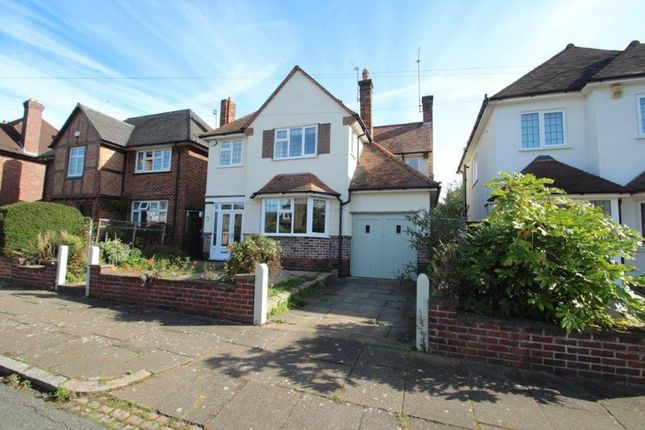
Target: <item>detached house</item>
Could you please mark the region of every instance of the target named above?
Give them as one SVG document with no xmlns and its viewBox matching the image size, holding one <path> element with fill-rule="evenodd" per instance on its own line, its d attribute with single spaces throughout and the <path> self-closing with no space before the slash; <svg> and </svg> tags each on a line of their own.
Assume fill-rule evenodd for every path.
<svg viewBox="0 0 645 430">
<path fill-rule="evenodd" d="M 3 121 L 0 125 L 0 206 L 11 203 L 22 201 L 30 202 L 42 199 L 45 176 L 46 163 L 43 157 L 48 151 L 48 147 L 58 130 L 41 117 L 45 106 L 32 99 L 23 102 L 24 112 L 23 117 L 10 121 Z"/>
<path fill-rule="evenodd" d="M 367 277 L 396 278 L 409 264 L 416 265 L 421 258 L 411 246 L 407 230 L 410 226 L 406 216 L 420 209 L 429 209 L 437 199 L 440 185 L 432 179 L 432 96 L 424 98 L 424 120 L 416 123 L 372 127 L 372 82 L 366 69 L 360 85 L 361 114 L 352 111 L 297 65 L 257 111 L 235 119 L 235 103 L 229 99 L 221 100 L 220 127 L 203 135 L 209 146 L 209 156 L 204 225 L 204 250 L 211 260 L 228 260 L 228 245 L 248 234 L 263 234 L 279 240 L 283 249 L 283 264 L 289 268 L 311 269 L 340 266 L 341 273 Z"/>
<path fill-rule="evenodd" d="M 168 230 L 165 243 L 179 247 L 194 255 L 200 254 L 202 216 L 206 177 L 208 150 L 206 144 L 199 136 L 212 129 L 200 118 L 189 109 L 118 120 L 78 103 L 51 145 L 52 155 L 48 166 L 45 199 L 75 206 L 85 215 L 95 219 L 102 218 L 133 221 L 139 223 L 166 223 Z"/>
<path fill-rule="evenodd" d="M 622 51 L 576 47 L 571 44 L 558 54 L 493 96 L 484 100 L 458 169 L 464 176 L 468 221 L 482 220 L 491 207 L 490 190 L 483 185 L 501 171 L 518 171 L 554 179 L 554 185 L 566 191 L 570 197 L 584 199 L 601 208 L 616 221 L 627 225 L 645 234 L 645 44 L 634 41 Z M 640 249 L 635 264 L 645 272 L 645 248 Z"/>
</svg>

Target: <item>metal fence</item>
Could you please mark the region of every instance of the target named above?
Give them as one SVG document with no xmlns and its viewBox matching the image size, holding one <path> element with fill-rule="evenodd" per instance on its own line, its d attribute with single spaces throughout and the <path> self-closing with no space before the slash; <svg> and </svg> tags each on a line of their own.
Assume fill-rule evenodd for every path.
<svg viewBox="0 0 645 430">
<path fill-rule="evenodd" d="M 160 245 L 164 245 L 167 225 L 164 223 L 140 223 L 127 221 L 104 219 L 99 219 L 94 232 L 93 236 L 95 243 L 103 242 L 106 238 L 112 239 L 117 238 L 123 242 L 140 249 Z"/>
</svg>

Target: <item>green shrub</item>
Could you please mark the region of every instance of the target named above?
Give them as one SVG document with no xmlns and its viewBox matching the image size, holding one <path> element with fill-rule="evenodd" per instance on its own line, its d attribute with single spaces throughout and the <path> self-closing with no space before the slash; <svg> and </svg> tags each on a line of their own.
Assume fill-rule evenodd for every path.
<svg viewBox="0 0 645 430">
<path fill-rule="evenodd" d="M 265 236 L 259 235 L 247 235 L 243 241 L 234 243 L 229 247 L 230 253 L 230 258 L 224 268 L 225 275 L 227 279 L 232 280 L 237 274 L 254 273 L 257 264 L 262 263 L 267 263 L 269 270 L 269 276 L 272 281 L 279 275 L 282 269 L 281 260 L 281 250 L 279 243 Z"/>
<path fill-rule="evenodd" d="M 42 264 L 57 260 L 59 246 L 64 245 L 68 246 L 68 259 L 67 282 L 80 282 L 84 280 L 85 276 L 87 260 L 87 242 L 83 237 L 74 235 L 64 231 L 59 232 L 51 231 L 47 231 L 37 235 L 33 251 L 17 253 L 31 264 Z"/>
<path fill-rule="evenodd" d="M 82 235 L 85 227 L 85 220 L 81 213 L 75 208 L 60 204 L 44 202 L 35 202 L 31 203 L 17 203 L 0 207 L 0 249 L 4 255 L 13 255 L 17 253 L 34 253 L 38 234 L 44 234 L 48 231 L 60 232 L 65 231 L 75 235 Z"/>
<path fill-rule="evenodd" d="M 643 280 L 629 275 L 635 269 L 616 261 L 617 257 L 632 259 L 638 248 L 641 235 L 625 226 L 616 224 L 600 210 L 584 202 L 569 199 L 559 190 L 547 187 L 552 181 L 527 175 L 502 173 L 501 177 L 489 183 L 495 203 L 495 208 L 484 221 L 472 227 L 460 248 L 463 257 L 460 262 L 465 282 L 456 288 L 461 303 L 466 310 L 485 314 L 515 317 L 528 317 L 558 324 L 568 330 L 580 330 L 590 326 L 615 326 L 621 317 L 633 321 L 645 318 L 645 302 L 631 290 L 630 286 L 642 285 Z"/>
<path fill-rule="evenodd" d="M 143 250 L 143 254 L 146 258 L 165 259 L 184 258 L 189 257 L 184 251 L 174 247 L 162 245 L 154 245 Z"/>
<path fill-rule="evenodd" d="M 137 248 L 132 248 L 128 245 L 122 242 L 117 238 L 111 239 L 107 238 L 106 240 L 98 244 L 104 262 L 120 267 L 128 267 L 132 268 L 141 267 L 145 267 L 146 263 L 146 259 L 142 257 L 142 252 Z"/>
</svg>

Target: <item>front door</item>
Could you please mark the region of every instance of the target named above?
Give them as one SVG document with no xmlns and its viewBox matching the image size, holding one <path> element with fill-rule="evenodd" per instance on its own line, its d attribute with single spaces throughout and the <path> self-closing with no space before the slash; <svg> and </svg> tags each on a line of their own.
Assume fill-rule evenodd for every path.
<svg viewBox="0 0 645 430">
<path fill-rule="evenodd" d="M 213 234 L 211 237 L 211 246 L 210 259 L 215 260 L 228 260 L 230 256 L 229 247 L 232 243 L 241 241 L 242 237 L 242 223 L 244 207 L 244 203 L 220 203 L 214 205 L 213 226 Z"/>
<path fill-rule="evenodd" d="M 202 224 L 202 211 L 196 210 L 186 210 L 185 217 L 184 233 L 183 237 L 182 246 L 183 251 L 193 258 L 202 258 L 201 234 Z"/>
</svg>

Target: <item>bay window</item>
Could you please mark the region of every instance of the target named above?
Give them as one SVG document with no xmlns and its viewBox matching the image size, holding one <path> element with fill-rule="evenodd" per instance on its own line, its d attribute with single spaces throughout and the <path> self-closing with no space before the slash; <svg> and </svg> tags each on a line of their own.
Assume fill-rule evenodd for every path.
<svg viewBox="0 0 645 430">
<path fill-rule="evenodd" d="M 138 151 L 136 155 L 136 162 L 135 173 L 164 172 L 170 171 L 171 163 L 171 149 L 166 149 L 143 151 Z"/>
<path fill-rule="evenodd" d="M 315 156 L 317 152 L 317 126 L 308 126 L 306 127 L 301 127 L 285 129 L 277 129 L 275 132 L 274 159 L 283 159 Z"/>
<path fill-rule="evenodd" d="M 263 232 L 268 235 L 323 235 L 327 234 L 327 200 L 317 198 L 295 197 L 293 198 L 268 198 L 263 200 Z"/>
<path fill-rule="evenodd" d="M 160 201 L 134 201 L 132 204 L 132 208 L 131 221 L 139 223 L 149 223 L 154 222 L 165 223 L 167 220 L 167 212 L 168 202 L 164 200 Z"/>
</svg>

